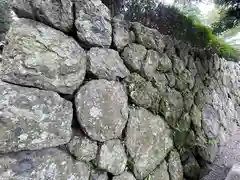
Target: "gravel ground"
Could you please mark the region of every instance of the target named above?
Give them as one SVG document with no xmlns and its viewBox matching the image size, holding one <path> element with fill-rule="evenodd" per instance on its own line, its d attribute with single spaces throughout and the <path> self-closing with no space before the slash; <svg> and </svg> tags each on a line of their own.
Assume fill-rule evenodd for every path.
<svg viewBox="0 0 240 180">
<path fill-rule="evenodd" d="M 221 153 L 220 152 L 213 164 L 209 165 L 204 169 L 202 171 L 202 178 L 199 180 L 224 180 L 226 177 L 229 171 L 234 164 L 240 162 L 240 129 L 238 129 L 236 134 L 231 137 L 227 144 L 223 147 Z"/>
</svg>

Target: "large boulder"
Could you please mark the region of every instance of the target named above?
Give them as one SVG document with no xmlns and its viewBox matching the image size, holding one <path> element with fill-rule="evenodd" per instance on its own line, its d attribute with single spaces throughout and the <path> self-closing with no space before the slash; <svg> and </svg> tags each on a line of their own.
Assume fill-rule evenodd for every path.
<svg viewBox="0 0 240 180">
<path fill-rule="evenodd" d="M 134 174 L 137 179 L 143 179 L 156 168 L 167 155 L 167 153 L 171 150 L 173 146 L 173 142 L 171 138 L 171 132 L 168 126 L 160 116 L 157 116 L 142 108 L 136 108 L 130 107 L 129 112 L 129 119 L 127 127 L 126 136 L 126 144 L 127 150 L 130 156 Z"/>
<path fill-rule="evenodd" d="M 5 155 L 0 157 L 0 175 L 1 179 L 7 180 L 18 179 L 31 180 L 35 179 L 59 180 L 63 179 L 66 180 L 89 180 L 90 172 L 90 167 L 86 164 L 80 161 L 76 161 L 73 159 L 65 152 L 56 148 L 49 148 L 51 149 L 46 149 L 38 151 L 26 151 Z"/>
<path fill-rule="evenodd" d="M 84 130 L 92 139 L 100 141 L 105 141 L 111 139 L 120 137 L 127 121 L 128 117 L 128 99 L 123 85 L 117 82 L 104 80 L 103 79 L 99 80 L 94 80 L 89 82 L 82 87 L 80 89 L 77 93 L 75 98 L 75 102 L 77 113 L 78 120 Z"/>
<path fill-rule="evenodd" d="M 3 80 L 9 82 L 16 84 L 40 88 L 41 89 L 50 90 L 65 94 L 73 94 L 83 81 L 85 76 L 86 68 L 86 56 L 85 52 L 74 39 L 67 36 L 61 32 L 53 29 L 41 23 L 34 21 L 25 19 L 21 19 L 15 22 L 14 22 L 7 35 L 8 44 L 4 47 L 3 56 Z"/>
<path fill-rule="evenodd" d="M 124 172 L 125 168 L 127 164 L 127 156 L 125 152 L 124 146 L 121 144 L 120 140 L 110 140 L 106 142 L 101 146 L 98 157 L 98 164 L 99 168 L 103 169 L 113 174 L 114 175 L 118 175 Z"/>
<path fill-rule="evenodd" d="M 75 7 L 76 16 L 75 25 L 77 29 L 77 34 L 80 41 L 85 45 L 89 47 L 93 46 L 108 47 L 111 45 L 112 41 L 112 29 L 110 12 L 108 8 L 100 1 L 102 0 L 73 0 Z"/>
<path fill-rule="evenodd" d="M 14 152 L 24 150 L 34 150 L 66 144 L 71 138 L 71 125 L 73 113 L 72 104 L 69 102 L 61 98 L 57 93 L 35 89 L 22 87 L 5 83 L 0 81 L 0 89 L 1 93 L 0 98 L 0 151 L 4 153 L 9 152 Z"/>
<path fill-rule="evenodd" d="M 60 30 L 64 32 L 68 32 L 72 31 L 74 21 L 73 17 L 72 4 L 71 0 L 59 0 L 55 1 L 47 0 L 41 1 L 43 0 L 12 0 L 12 6 L 14 11 L 18 17 L 31 19 L 39 21 L 45 24 Z"/>
<path fill-rule="evenodd" d="M 100 79 L 115 80 L 119 79 L 120 78 L 122 79 L 128 76 L 129 75 L 129 71 L 128 70 L 124 64 L 123 61 L 119 55 L 117 51 L 110 49 L 103 48 L 99 48 L 95 47 L 96 48 L 91 48 L 88 52 L 88 71 L 89 71 Z"/>
</svg>

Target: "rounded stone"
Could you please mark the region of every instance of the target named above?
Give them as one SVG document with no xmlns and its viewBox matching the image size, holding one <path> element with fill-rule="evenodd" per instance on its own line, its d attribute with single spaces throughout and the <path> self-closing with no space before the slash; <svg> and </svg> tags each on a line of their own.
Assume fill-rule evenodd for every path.
<svg viewBox="0 0 240 180">
<path fill-rule="evenodd" d="M 87 162 L 92 160 L 96 158 L 98 148 L 97 143 L 84 136 L 84 135 L 79 133 L 79 134 L 74 135 L 70 141 L 67 145 L 68 148 L 71 154 L 75 156 L 77 160 L 87 161 Z"/>
<path fill-rule="evenodd" d="M 128 117 L 128 98 L 123 85 L 120 83 L 113 81 L 102 80 L 94 80 L 89 82 L 82 87 L 80 89 L 77 93 L 75 98 L 75 102 L 78 120 L 86 134 L 94 140 L 100 141 L 104 141 L 120 137 L 127 121 Z"/>
<path fill-rule="evenodd" d="M 106 142 L 101 146 L 101 147 L 98 159 L 98 165 L 100 168 L 105 170 L 113 174 L 114 175 L 118 175 L 122 173 L 124 171 L 127 164 L 127 158 L 124 147 L 123 146 L 120 141 L 121 140 L 110 140 Z"/>
</svg>

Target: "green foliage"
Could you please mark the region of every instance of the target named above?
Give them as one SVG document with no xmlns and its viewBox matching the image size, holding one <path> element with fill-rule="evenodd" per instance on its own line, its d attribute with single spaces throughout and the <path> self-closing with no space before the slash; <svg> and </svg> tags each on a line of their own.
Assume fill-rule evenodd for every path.
<svg viewBox="0 0 240 180">
<path fill-rule="evenodd" d="M 222 39 L 216 36 L 211 29 L 201 24 L 200 20 L 198 16 L 199 12 L 198 12 L 197 8 L 194 9 L 182 7 L 180 11 L 178 8 L 161 4 L 161 3 L 157 5 L 156 0 L 121 0 L 125 8 L 124 12 L 121 12 L 125 14 L 125 19 L 129 21 L 136 21 L 141 23 L 149 27 L 157 29 L 160 33 L 171 36 L 176 39 L 185 41 L 190 42 L 194 47 L 206 49 L 213 53 L 216 53 L 221 56 L 231 60 L 236 60 L 239 58 L 240 54 L 237 50 L 227 43 Z M 224 11 L 222 16 L 225 17 L 225 13 Z M 185 0 L 190 1 L 192 0 Z"/>
</svg>

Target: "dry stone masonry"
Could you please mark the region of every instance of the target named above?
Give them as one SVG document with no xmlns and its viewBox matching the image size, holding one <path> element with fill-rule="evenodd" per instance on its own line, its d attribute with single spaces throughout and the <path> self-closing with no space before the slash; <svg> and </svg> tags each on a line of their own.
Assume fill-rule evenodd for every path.
<svg viewBox="0 0 240 180">
<path fill-rule="evenodd" d="M 144 26 L 137 22 L 131 23 L 125 21 L 122 15 L 111 18 L 109 9 L 99 0 L 61 0 L 57 1 L 23 0 L 13 0 L 12 5 L 14 10 L 20 19 L 16 20 L 8 31 L 0 65 L 0 92 L 0 180 L 31 180 L 35 179 L 52 180 L 197 180 L 201 169 L 205 164 L 213 162 L 217 154 L 228 140 L 236 128 L 240 118 L 240 66 L 233 62 L 229 62 L 205 51 L 193 48 L 188 44 L 161 34 L 156 30 Z"/>
</svg>

